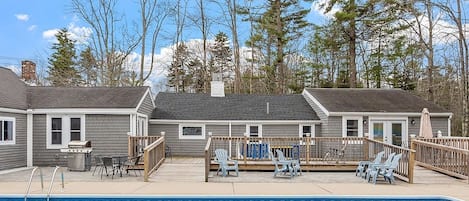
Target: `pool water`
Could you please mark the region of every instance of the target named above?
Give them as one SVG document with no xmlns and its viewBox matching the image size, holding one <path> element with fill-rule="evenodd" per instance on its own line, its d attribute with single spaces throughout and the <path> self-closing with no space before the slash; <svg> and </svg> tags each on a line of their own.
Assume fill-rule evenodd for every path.
<svg viewBox="0 0 469 201">
<path fill-rule="evenodd" d="M 367 201 L 457 201 L 458 199 L 442 196 L 320 196 L 322 195 L 314 196 L 211 196 L 168 196 L 146 195 L 119 196 L 101 195 L 52 195 L 49 201 L 356 201 L 360 200 Z M 24 195 L 0 195 L 0 201 L 24 201 Z M 47 198 L 43 195 L 32 195 L 27 198 L 28 201 L 45 201 Z"/>
</svg>

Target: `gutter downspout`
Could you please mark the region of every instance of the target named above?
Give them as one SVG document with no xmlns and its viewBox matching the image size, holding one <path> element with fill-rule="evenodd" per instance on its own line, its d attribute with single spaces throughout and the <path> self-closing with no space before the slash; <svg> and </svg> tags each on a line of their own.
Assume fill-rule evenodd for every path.
<svg viewBox="0 0 469 201">
<path fill-rule="evenodd" d="M 27 111 L 27 140 L 26 144 L 27 148 L 27 165 L 28 167 L 32 167 L 33 165 L 33 116 L 32 111 L 33 110 L 29 109 Z"/>
<path fill-rule="evenodd" d="M 228 124 L 229 128 L 229 134 L 228 132 L 230 138 L 232 135 L 232 124 L 230 120 L 229 122 L 229 126 Z M 229 141 L 229 157 L 231 157 L 232 149 L 232 143 L 230 139 Z"/>
</svg>

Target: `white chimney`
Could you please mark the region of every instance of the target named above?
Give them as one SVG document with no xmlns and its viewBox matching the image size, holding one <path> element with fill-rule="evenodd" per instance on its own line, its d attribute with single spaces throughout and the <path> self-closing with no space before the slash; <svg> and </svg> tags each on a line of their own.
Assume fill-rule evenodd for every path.
<svg viewBox="0 0 469 201">
<path fill-rule="evenodd" d="M 224 89 L 224 83 L 222 79 L 222 74 L 218 73 L 214 73 L 212 74 L 211 89 L 211 96 L 214 97 L 223 97 L 225 96 Z"/>
</svg>

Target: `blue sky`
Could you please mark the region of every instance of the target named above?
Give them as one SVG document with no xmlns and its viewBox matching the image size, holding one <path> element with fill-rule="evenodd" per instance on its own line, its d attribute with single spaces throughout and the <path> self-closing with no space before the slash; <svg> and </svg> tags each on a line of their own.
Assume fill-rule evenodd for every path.
<svg viewBox="0 0 469 201">
<path fill-rule="evenodd" d="M 81 33 L 86 30 L 86 25 L 70 10 L 70 1 L 52 0 L 2 0 L 0 3 L 0 18 L 2 22 L 0 28 L 0 66 L 10 67 L 15 66 L 19 67 L 21 60 L 30 59 L 37 62 L 39 66 L 47 66 L 47 57 L 50 53 L 51 42 L 54 38 L 54 30 L 66 27 L 75 30 L 71 32 Z M 119 10 L 125 8 L 125 14 L 127 18 L 139 15 L 137 9 L 130 9 L 128 8 L 135 5 L 137 1 L 131 0 L 124 0 L 119 2 Z M 200 38 L 199 31 L 189 27 L 185 32 L 186 40 Z M 224 27 L 214 27 L 212 31 L 214 36 L 219 30 L 223 31 Z M 240 31 L 240 36 L 241 40 L 248 37 L 245 31 Z M 170 45 L 170 42 L 163 42 L 159 45 L 162 47 Z M 313 14 L 308 17 L 311 19 L 317 19 L 318 15 Z"/>
</svg>

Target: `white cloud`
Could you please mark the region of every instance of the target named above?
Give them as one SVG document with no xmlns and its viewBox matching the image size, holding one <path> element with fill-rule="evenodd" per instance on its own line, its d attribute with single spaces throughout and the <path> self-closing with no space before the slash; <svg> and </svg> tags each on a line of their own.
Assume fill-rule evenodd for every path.
<svg viewBox="0 0 469 201">
<path fill-rule="evenodd" d="M 27 14 L 15 14 L 15 16 L 18 20 L 23 21 L 28 21 L 29 19 L 29 15 Z"/>
<path fill-rule="evenodd" d="M 435 45 L 444 44 L 455 42 L 458 38 L 458 31 L 457 26 L 447 21 L 446 21 L 439 17 L 436 17 L 437 20 L 433 22 L 434 26 L 433 27 L 433 42 Z M 423 37 L 427 40 L 429 36 L 429 32 L 428 30 L 429 24 L 429 20 L 427 16 L 423 16 L 419 18 L 421 24 Z M 418 37 L 413 29 L 410 28 L 404 31 L 403 35 L 406 35 L 413 39 L 418 41 Z M 416 21 L 417 20 L 413 19 L 409 21 L 413 24 L 415 30 L 418 30 Z M 463 27 L 466 27 L 466 37 L 468 37 L 469 31 L 469 24 L 463 24 Z"/>
<path fill-rule="evenodd" d="M 311 6 L 311 10 L 322 16 L 329 18 L 333 18 L 336 12 L 340 11 L 340 8 L 336 6 L 333 6 L 329 12 L 325 13 L 325 9 L 327 6 L 329 2 L 329 0 L 316 0 L 318 1 L 314 1 Z"/>
<path fill-rule="evenodd" d="M 56 41 L 55 34 L 60 30 L 58 29 L 51 29 L 44 31 L 42 34 L 42 36 L 43 38 L 52 42 Z"/>
<path fill-rule="evenodd" d="M 74 40 L 79 44 L 86 44 L 92 32 L 91 28 L 87 27 L 80 27 L 76 26 L 73 22 L 69 24 L 67 28 L 69 33 L 70 39 Z M 61 29 L 51 29 L 44 31 L 42 35 L 44 40 L 45 39 L 51 42 L 56 42 L 56 36 L 55 38 L 56 33 Z"/>
<path fill-rule="evenodd" d="M 37 27 L 37 25 L 32 25 L 28 27 L 28 31 L 32 31 L 36 29 Z"/>
</svg>

